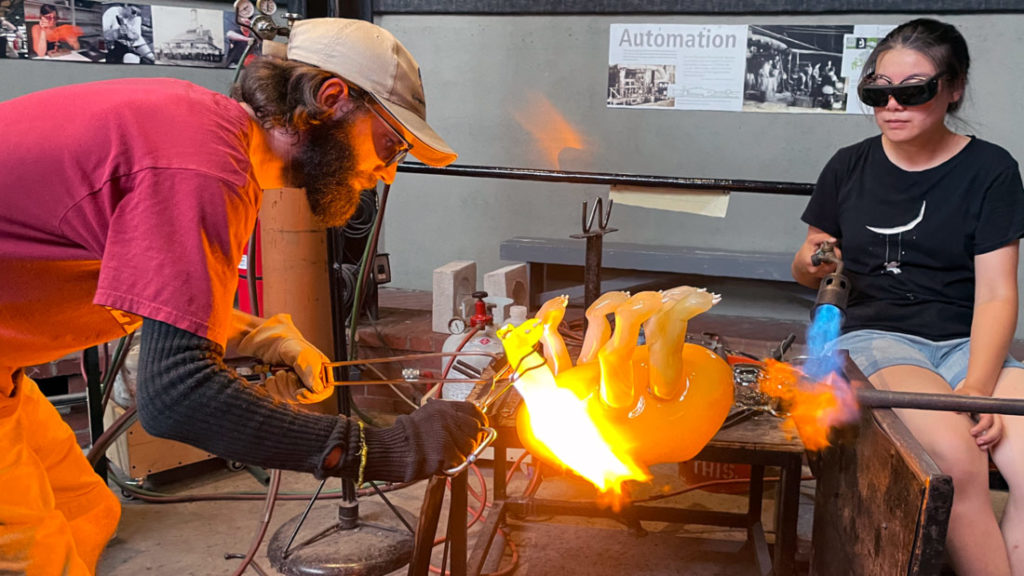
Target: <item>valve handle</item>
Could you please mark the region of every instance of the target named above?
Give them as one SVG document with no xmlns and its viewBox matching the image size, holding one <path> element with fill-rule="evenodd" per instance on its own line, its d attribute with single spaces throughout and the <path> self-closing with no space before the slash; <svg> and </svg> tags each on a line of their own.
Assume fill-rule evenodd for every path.
<svg viewBox="0 0 1024 576">
<path fill-rule="evenodd" d="M 825 241 L 820 244 L 817 250 L 811 255 L 811 261 L 814 266 L 820 266 L 824 261 L 828 261 L 830 256 L 834 255 L 834 246 L 831 242 Z"/>
</svg>

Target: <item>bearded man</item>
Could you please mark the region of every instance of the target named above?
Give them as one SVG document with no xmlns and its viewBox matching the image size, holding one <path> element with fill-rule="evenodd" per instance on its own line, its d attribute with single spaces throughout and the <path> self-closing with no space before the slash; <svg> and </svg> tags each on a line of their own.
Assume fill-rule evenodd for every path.
<svg viewBox="0 0 1024 576">
<path fill-rule="evenodd" d="M 67 425 L 22 368 L 51 361 L 72 352 L 115 339 L 142 327 L 137 403 L 141 423 L 151 434 L 188 443 L 224 458 L 266 467 L 369 480 L 406 481 L 426 477 L 463 461 L 473 449 L 485 417 L 469 403 L 433 402 L 383 429 L 365 428 L 353 419 L 299 410 L 295 402 L 315 402 L 331 394 L 321 377 L 326 357 L 300 335 L 285 314 L 264 321 L 232 309 L 238 263 L 259 209 L 263 188 L 304 186 L 314 214 L 327 226 L 341 225 L 353 214 L 361 190 L 393 180 L 397 165 L 408 152 L 430 165 L 449 164 L 457 155 L 426 123 L 423 90 L 416 61 L 388 31 L 359 20 L 315 19 L 294 24 L 285 58 L 262 57 L 249 67 L 230 98 L 177 79 L 125 79 L 56 88 L 0 103 L 0 127 L 18 137 L 0 143 L 0 406 L 0 573 L 90 575 L 121 514 L 119 501 L 90 468 Z M 268 390 L 238 377 L 223 361 L 225 354 L 255 356 L 271 365 L 291 364 L 302 383 Z M 74 114 L 51 114 L 73 102 Z"/>
</svg>

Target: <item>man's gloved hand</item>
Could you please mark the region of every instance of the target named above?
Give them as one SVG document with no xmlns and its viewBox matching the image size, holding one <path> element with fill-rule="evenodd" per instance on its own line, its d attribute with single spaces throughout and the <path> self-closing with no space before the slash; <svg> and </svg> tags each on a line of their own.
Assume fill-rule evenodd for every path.
<svg viewBox="0 0 1024 576">
<path fill-rule="evenodd" d="M 333 388 L 325 383 L 323 378 L 324 364 L 330 360 L 313 345 L 303 338 L 288 314 L 278 314 L 266 320 L 246 335 L 237 346 L 237 352 L 242 355 L 256 357 L 268 364 L 289 365 L 294 369 L 294 374 L 282 371 L 275 374 L 267 380 L 267 389 L 276 396 L 287 401 L 306 403 L 314 403 L 325 399 L 333 393 Z"/>
<path fill-rule="evenodd" d="M 274 397 L 291 404 L 310 404 L 320 402 L 330 397 L 333 392 L 332 386 L 324 386 L 322 391 L 314 392 L 305 387 L 304 383 L 295 372 L 282 370 L 274 373 L 265 380 L 264 387 Z"/>
<path fill-rule="evenodd" d="M 366 429 L 367 462 L 364 477 L 368 480 L 398 481 L 407 482 L 435 475 L 464 462 L 477 446 L 482 431 L 481 427 L 487 425 L 487 418 L 474 404 L 461 401 L 430 400 L 427 404 L 408 415 L 399 416 L 394 426 L 384 429 Z"/>
</svg>

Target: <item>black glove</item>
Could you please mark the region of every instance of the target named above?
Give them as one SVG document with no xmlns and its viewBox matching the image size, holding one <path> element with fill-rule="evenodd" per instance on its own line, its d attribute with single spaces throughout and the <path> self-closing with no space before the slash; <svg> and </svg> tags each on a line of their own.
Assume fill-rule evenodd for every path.
<svg viewBox="0 0 1024 576">
<path fill-rule="evenodd" d="M 472 403 L 459 401 L 429 400 L 427 404 L 408 415 L 400 415 L 392 427 L 381 429 L 365 428 L 367 461 L 363 477 L 367 480 L 398 481 L 406 482 L 426 478 L 462 463 L 475 448 L 482 432 L 481 427 L 487 424 L 487 417 Z"/>
</svg>

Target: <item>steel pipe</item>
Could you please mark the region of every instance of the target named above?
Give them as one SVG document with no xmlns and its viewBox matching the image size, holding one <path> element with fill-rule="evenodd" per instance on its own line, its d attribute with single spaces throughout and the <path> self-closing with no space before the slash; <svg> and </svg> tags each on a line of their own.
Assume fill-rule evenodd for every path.
<svg viewBox="0 0 1024 576">
<path fill-rule="evenodd" d="M 398 172 L 471 177 L 581 184 L 624 185 L 648 187 L 774 194 L 779 195 L 810 196 L 814 188 L 814 184 L 804 183 L 702 178 L 691 178 L 613 173 L 550 170 L 542 169 L 462 165 L 451 165 L 442 168 L 406 161 L 398 166 Z"/>
<path fill-rule="evenodd" d="M 84 391 L 80 393 L 73 393 L 49 396 L 47 398 L 54 407 L 60 407 L 71 406 L 81 404 L 86 404 L 88 400 L 87 395 Z"/>
<path fill-rule="evenodd" d="M 860 406 L 868 408 L 898 408 L 949 411 L 984 414 L 1024 415 L 1024 400 L 1002 398 L 967 396 L 948 394 L 902 392 L 871 389 L 855 389 L 855 396 Z"/>
</svg>

